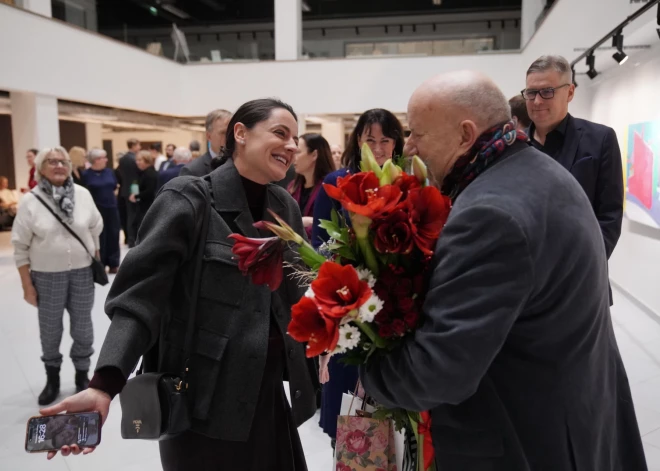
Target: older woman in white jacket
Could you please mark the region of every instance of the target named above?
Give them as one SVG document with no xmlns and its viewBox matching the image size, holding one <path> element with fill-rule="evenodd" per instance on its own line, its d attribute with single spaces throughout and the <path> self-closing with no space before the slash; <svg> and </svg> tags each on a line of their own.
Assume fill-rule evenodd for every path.
<svg viewBox="0 0 660 471">
<path fill-rule="evenodd" d="M 93 329 L 91 315 L 94 299 L 94 286 L 90 253 L 99 253 L 99 236 L 103 228 L 102 218 L 89 192 L 84 188 L 73 183 L 71 161 L 65 149 L 61 147 L 43 149 L 35 159 L 37 186 L 22 198 L 13 226 L 12 235 L 16 263 L 21 277 L 25 301 L 38 308 L 42 356 L 47 375 L 47 384 L 38 399 L 40 405 L 50 404 L 58 397 L 60 386 L 59 372 L 62 361 L 60 346 L 63 330 L 62 322 L 64 309 L 69 313 L 73 344 L 70 354 L 76 370 L 75 382 L 78 392 L 87 388 L 90 358 L 93 353 Z M 43 203 L 50 207 L 78 236 L 84 242 L 85 247 L 69 233 Z"/>
</svg>

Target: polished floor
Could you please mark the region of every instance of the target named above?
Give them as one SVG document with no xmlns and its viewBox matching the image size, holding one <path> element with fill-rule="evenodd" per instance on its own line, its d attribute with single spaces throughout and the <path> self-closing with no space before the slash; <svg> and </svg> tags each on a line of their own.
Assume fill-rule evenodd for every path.
<svg viewBox="0 0 660 471">
<path fill-rule="evenodd" d="M 44 455 L 30 455 L 24 452 L 25 423 L 28 418 L 37 413 L 36 397 L 44 386 L 44 370 L 39 360 L 40 350 L 36 309 L 23 302 L 20 282 L 12 257 L 8 232 L 0 234 L 0 357 L 3 363 L 3 375 L 0 390 L 0 471 L 31 471 L 36 470 L 59 471 L 155 471 L 160 470 L 157 443 L 122 440 L 119 433 L 120 409 L 117 399 L 113 402 L 109 418 L 104 428 L 102 445 L 92 455 L 66 458 L 59 456 L 47 463 Z M 650 470 L 660 471 L 660 318 L 641 310 L 621 293 L 615 292 L 615 304 L 613 315 L 617 337 L 631 383 L 637 412 Z M 310 471 L 332 471 L 333 465 L 329 438 L 319 429 L 317 416 L 302 426 L 300 432 Z M 102 309 L 108 287 L 97 287 L 95 307 L 93 313 L 95 333 L 95 347 L 98 353 L 109 322 Z M 74 371 L 70 361 L 65 360 L 62 373 L 62 395 L 74 392 Z M 65 333 L 61 350 L 66 356 L 71 344 L 70 337 Z"/>
</svg>

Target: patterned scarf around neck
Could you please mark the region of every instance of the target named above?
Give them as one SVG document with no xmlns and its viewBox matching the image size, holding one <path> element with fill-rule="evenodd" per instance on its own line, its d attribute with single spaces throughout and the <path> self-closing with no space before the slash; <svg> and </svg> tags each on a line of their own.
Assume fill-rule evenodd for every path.
<svg viewBox="0 0 660 471">
<path fill-rule="evenodd" d="M 65 222 L 69 224 L 73 224 L 73 214 L 75 206 L 74 189 L 73 179 L 70 177 L 66 180 L 62 186 L 54 186 L 52 183 L 42 176 L 38 185 L 41 190 L 54 202 L 56 207 L 59 208 L 64 217 Z"/>
<path fill-rule="evenodd" d="M 463 190 L 480 174 L 497 162 L 507 148 L 517 142 L 527 142 L 528 138 L 524 132 L 516 130 L 515 121 L 510 121 L 503 124 L 497 125 L 483 133 L 477 140 L 469 152 L 458 159 L 450 173 L 442 182 L 442 193 L 448 196 L 454 201 Z"/>
</svg>

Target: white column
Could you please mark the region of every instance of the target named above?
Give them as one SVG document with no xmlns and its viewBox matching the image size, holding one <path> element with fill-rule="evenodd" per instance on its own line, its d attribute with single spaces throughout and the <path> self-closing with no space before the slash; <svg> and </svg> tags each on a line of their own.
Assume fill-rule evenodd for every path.
<svg viewBox="0 0 660 471">
<path fill-rule="evenodd" d="M 275 0 L 275 56 L 276 60 L 299 60 L 302 50 L 302 11 L 301 0 Z"/>
<path fill-rule="evenodd" d="M 103 148 L 102 127 L 102 123 L 85 123 L 86 133 L 86 141 L 88 150 L 94 148 Z"/>
<path fill-rule="evenodd" d="M 339 145 L 342 149 L 344 148 L 345 134 L 344 124 L 342 119 L 338 118 L 325 118 L 321 125 L 321 133 L 330 145 Z"/>
<path fill-rule="evenodd" d="M 543 10 L 546 1 L 540 0 L 522 0 L 522 10 L 521 17 L 522 15 L 521 28 L 521 36 L 520 49 L 524 48 L 527 43 L 536 31 L 536 22 Z"/>
<path fill-rule="evenodd" d="M 26 151 L 31 148 L 41 149 L 47 147 L 59 146 L 60 141 L 57 98 L 22 92 L 11 92 L 10 96 L 11 102 L 12 132 L 14 155 L 15 180 L 19 187 L 25 186 L 28 179 L 29 168 L 25 158 Z"/>
<path fill-rule="evenodd" d="M 19 0 L 18 5 L 25 9 L 44 16 L 52 17 L 52 13 L 51 0 Z"/>
</svg>

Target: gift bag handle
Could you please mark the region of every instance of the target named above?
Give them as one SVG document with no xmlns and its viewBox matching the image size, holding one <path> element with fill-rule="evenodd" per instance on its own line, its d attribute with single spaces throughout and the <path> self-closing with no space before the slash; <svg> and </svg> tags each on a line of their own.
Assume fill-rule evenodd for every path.
<svg viewBox="0 0 660 471">
<path fill-rule="evenodd" d="M 360 384 L 360 379 L 358 378 L 354 392 L 349 407 L 347 415 L 350 416 L 354 401 L 358 394 L 358 392 Z M 365 392 L 362 403 L 361 410 L 365 412 L 367 397 L 366 390 Z"/>
</svg>

